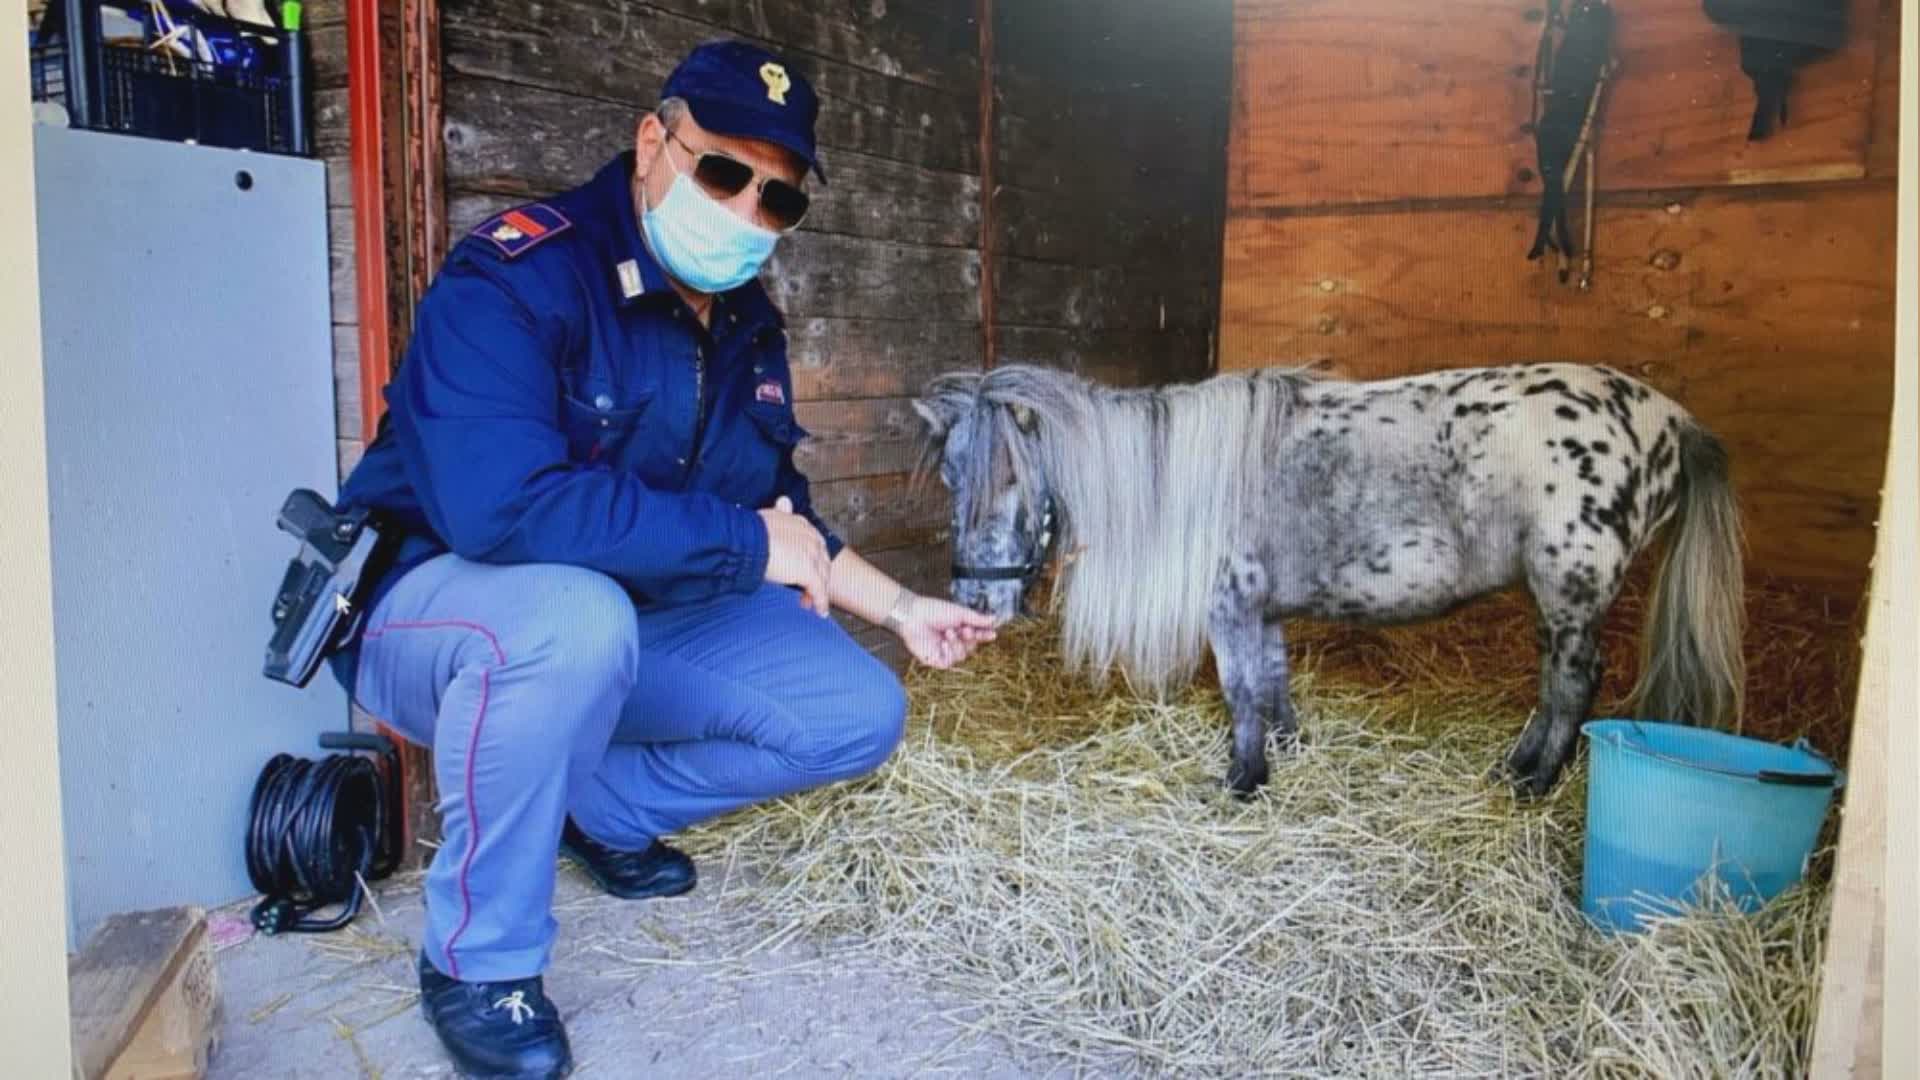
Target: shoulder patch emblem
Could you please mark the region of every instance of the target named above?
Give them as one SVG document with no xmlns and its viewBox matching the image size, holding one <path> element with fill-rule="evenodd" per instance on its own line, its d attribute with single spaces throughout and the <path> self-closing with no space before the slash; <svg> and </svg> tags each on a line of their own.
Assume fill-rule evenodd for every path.
<svg viewBox="0 0 1920 1080">
<path fill-rule="evenodd" d="M 784 405 L 786 399 L 781 383 L 776 379 L 769 378 L 761 382 L 756 389 L 756 402 Z"/>
<path fill-rule="evenodd" d="M 481 223 L 471 234 L 488 240 L 504 257 L 513 258 L 571 227 L 571 221 L 558 211 L 544 204 L 536 203 L 507 210 Z"/>
</svg>

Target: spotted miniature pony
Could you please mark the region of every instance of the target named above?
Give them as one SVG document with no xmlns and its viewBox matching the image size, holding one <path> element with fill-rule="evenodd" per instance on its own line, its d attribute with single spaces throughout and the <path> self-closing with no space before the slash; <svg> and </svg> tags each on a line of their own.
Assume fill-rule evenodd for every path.
<svg viewBox="0 0 1920 1080">
<path fill-rule="evenodd" d="M 1550 792 L 1572 754 L 1602 673 L 1597 636 L 1629 566 L 1671 523 L 1671 534 L 1649 609 L 1633 715 L 1721 727 L 1743 709 L 1743 533 L 1722 444 L 1672 399 L 1607 366 L 1539 362 L 1355 382 L 1276 366 L 1154 388 L 1111 388 L 1061 370 L 1021 365 L 939 375 L 913 404 L 926 426 L 922 478 L 936 465 L 953 501 L 954 599 L 1005 620 L 1017 614 L 1040 571 L 1058 556 L 1062 565 L 1052 599 L 1070 672 L 1104 681 L 1119 667 L 1135 688 L 1158 696 L 1190 677 L 1210 646 L 1234 722 L 1229 786 L 1244 795 L 1266 782 L 1268 728 L 1286 752 L 1298 736 L 1282 620 L 1296 615 L 1383 625 L 1433 619 L 1491 592 L 1523 584 L 1535 604 L 1541 665 L 1538 708 L 1496 772 L 1526 798 Z"/>
</svg>

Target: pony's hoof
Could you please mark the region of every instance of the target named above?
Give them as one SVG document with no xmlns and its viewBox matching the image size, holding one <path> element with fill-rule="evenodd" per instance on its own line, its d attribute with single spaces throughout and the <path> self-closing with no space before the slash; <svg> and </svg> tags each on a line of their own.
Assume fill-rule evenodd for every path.
<svg viewBox="0 0 1920 1080">
<path fill-rule="evenodd" d="M 1259 787 L 1264 786 L 1268 779 L 1268 770 L 1263 766 L 1257 769 L 1242 770 L 1237 768 L 1230 771 L 1227 778 L 1229 790 L 1237 798 L 1244 800 L 1253 796 Z"/>
<path fill-rule="evenodd" d="M 1555 785 L 1555 778 L 1538 772 L 1514 776 L 1510 781 L 1510 786 L 1516 801 L 1522 804 L 1530 804 L 1542 801 L 1550 794 Z"/>
</svg>

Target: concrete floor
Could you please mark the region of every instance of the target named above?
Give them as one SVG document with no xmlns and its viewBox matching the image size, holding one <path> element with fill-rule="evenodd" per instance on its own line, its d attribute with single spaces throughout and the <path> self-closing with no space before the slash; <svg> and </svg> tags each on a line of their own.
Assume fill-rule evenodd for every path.
<svg viewBox="0 0 1920 1080">
<path fill-rule="evenodd" d="M 580 1077 L 1039 1077 L 1069 1074 L 1067 1069 L 965 1027 L 965 1006 L 884 974 L 875 960 L 852 957 L 849 950 L 774 940 L 753 921 L 753 883 L 725 877 L 725 868 L 701 865 L 701 886 L 685 897 L 629 903 L 604 895 L 572 864 L 562 861 L 556 906 L 560 933 L 546 986 L 568 1023 Z M 451 1077 L 455 1074 L 419 1009 L 413 967 L 424 913 L 417 877 L 378 883 L 378 912 L 367 907 L 350 927 L 332 934 L 253 936 L 243 904 L 213 912 L 223 1015 L 209 1080 Z"/>
</svg>

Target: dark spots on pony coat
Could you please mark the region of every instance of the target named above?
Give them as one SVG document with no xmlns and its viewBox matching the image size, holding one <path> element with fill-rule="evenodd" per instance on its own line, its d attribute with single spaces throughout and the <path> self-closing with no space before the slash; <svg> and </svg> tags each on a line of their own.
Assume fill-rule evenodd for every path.
<svg viewBox="0 0 1920 1080">
<path fill-rule="evenodd" d="M 1592 451 L 1596 454 L 1604 455 L 1610 452 L 1610 444 L 1604 441 L 1596 441 L 1591 444 Z"/>
<path fill-rule="evenodd" d="M 1418 547 L 1420 542 L 1418 538 L 1412 538 L 1403 542 L 1401 546 L 1403 548 L 1413 548 Z"/>
<path fill-rule="evenodd" d="M 1457 404 L 1452 414 L 1457 418 L 1472 415 L 1485 414 L 1488 410 L 1488 404 L 1483 402 Z"/>
<path fill-rule="evenodd" d="M 1601 406 L 1600 399 L 1592 395 L 1574 390 L 1562 378 L 1552 378 L 1525 388 L 1522 393 L 1529 396 L 1546 393 L 1554 394 L 1573 404 L 1579 405 L 1591 412 L 1597 412 Z"/>
<path fill-rule="evenodd" d="M 1569 406 L 1565 405 L 1556 406 L 1555 414 L 1560 417 L 1567 420 L 1576 420 L 1580 419 L 1580 415 L 1576 410 Z"/>
<path fill-rule="evenodd" d="M 1390 425 L 1396 423 L 1396 420 L 1390 416 L 1382 414 L 1378 418 L 1379 422 Z"/>
<path fill-rule="evenodd" d="M 1654 474 L 1667 475 L 1675 462 L 1675 451 L 1674 442 L 1667 431 L 1662 431 L 1657 435 L 1649 453 L 1648 467 Z"/>
<path fill-rule="evenodd" d="M 1545 487 L 1546 493 L 1550 495 L 1555 493 L 1556 489 L 1556 484 L 1548 483 Z"/>
<path fill-rule="evenodd" d="M 1562 592 L 1569 602 L 1583 607 L 1595 604 L 1599 598 L 1597 574 L 1592 566 L 1587 564 L 1580 564 L 1567 572 L 1562 581 Z"/>
<path fill-rule="evenodd" d="M 1623 547 L 1631 548 L 1631 536 L 1630 529 L 1637 506 L 1637 498 L 1642 478 L 1639 465 L 1630 467 L 1626 480 L 1615 488 L 1610 503 L 1596 512 L 1596 519 L 1612 528 Z"/>
<path fill-rule="evenodd" d="M 1497 413 L 1505 410 L 1510 406 L 1511 402 L 1499 402 L 1490 406 L 1490 411 Z"/>
</svg>

